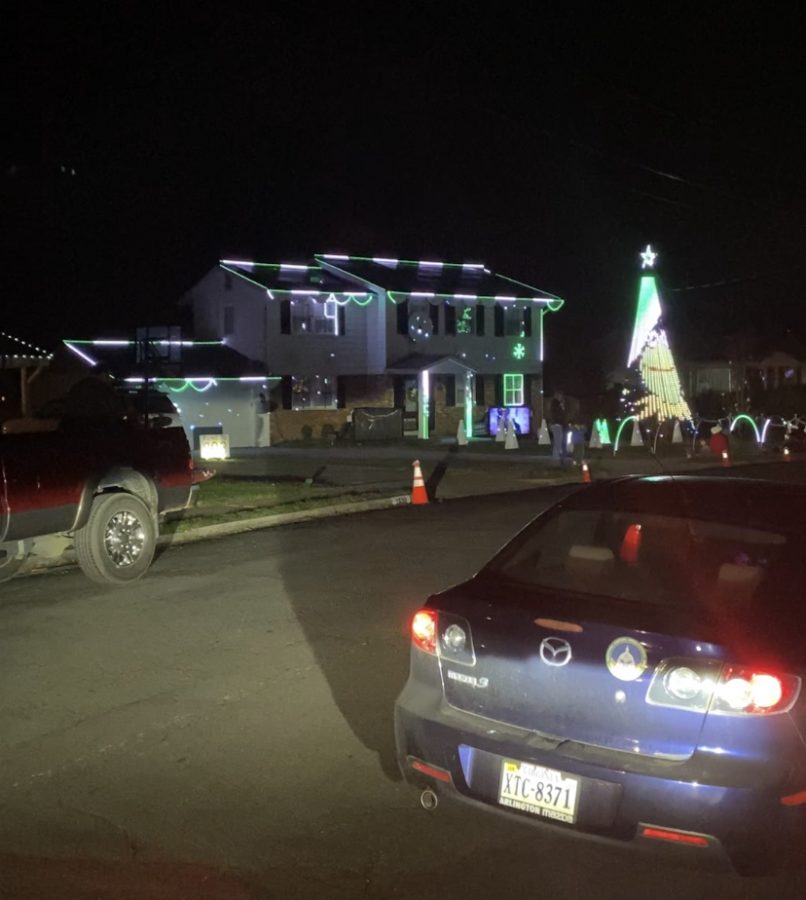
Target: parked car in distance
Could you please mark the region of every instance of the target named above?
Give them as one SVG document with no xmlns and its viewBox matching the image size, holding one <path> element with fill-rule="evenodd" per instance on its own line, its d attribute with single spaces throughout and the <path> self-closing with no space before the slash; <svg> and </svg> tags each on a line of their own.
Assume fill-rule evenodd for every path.
<svg viewBox="0 0 806 900">
<path fill-rule="evenodd" d="M 806 812 L 806 650 L 802 616 L 806 563 L 806 487 L 736 478 L 644 477 L 601 482 L 575 492 L 540 515 L 468 581 L 428 599 L 412 619 L 410 675 L 395 707 L 396 753 L 405 778 L 422 791 L 423 805 L 431 809 L 443 796 L 514 816 L 569 836 L 666 851 L 684 858 L 712 856 L 730 860 L 741 873 L 763 871 L 802 853 Z"/>
</svg>

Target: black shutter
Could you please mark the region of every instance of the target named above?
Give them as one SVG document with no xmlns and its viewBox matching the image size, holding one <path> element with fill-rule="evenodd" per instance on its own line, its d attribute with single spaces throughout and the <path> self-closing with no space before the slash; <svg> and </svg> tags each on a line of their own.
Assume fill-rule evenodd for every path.
<svg viewBox="0 0 806 900">
<path fill-rule="evenodd" d="M 476 307 L 476 334 L 483 337 L 485 333 L 485 308 L 480 302 Z"/>
<path fill-rule="evenodd" d="M 494 307 L 494 336 L 499 337 L 504 335 L 504 307 L 500 304 L 496 303 Z"/>
<path fill-rule="evenodd" d="M 346 334 L 346 306 L 337 306 L 337 323 L 338 333 L 341 337 Z"/>
<path fill-rule="evenodd" d="M 439 312 L 440 308 L 439 305 L 433 304 L 429 304 L 429 309 L 433 334 L 439 334 Z"/>
<path fill-rule="evenodd" d="M 452 305 L 445 305 L 445 335 L 456 335 L 456 308 Z"/>
<path fill-rule="evenodd" d="M 532 337 L 532 307 L 528 307 L 524 309 L 523 318 L 523 328 L 525 337 Z"/>
<path fill-rule="evenodd" d="M 445 407 L 452 407 L 456 405 L 455 375 L 445 375 Z"/>
<path fill-rule="evenodd" d="M 531 408 L 532 398 L 532 376 L 528 374 L 524 374 L 524 405 Z"/>
<path fill-rule="evenodd" d="M 290 300 L 279 300 L 280 324 L 280 334 L 291 334 L 291 309 Z"/>
<path fill-rule="evenodd" d="M 504 407 L 503 375 L 499 374 L 495 376 L 495 407 Z"/>
<path fill-rule="evenodd" d="M 337 408 L 346 408 L 346 379 L 340 377 L 336 377 L 336 386 Z"/>
<path fill-rule="evenodd" d="M 486 406 L 485 397 L 485 390 L 484 375 L 475 374 L 475 404 L 479 406 Z"/>
<path fill-rule="evenodd" d="M 405 409 L 405 376 L 394 376 L 393 380 L 394 402 L 394 407 L 397 409 Z"/>
<path fill-rule="evenodd" d="M 291 376 L 283 376 L 281 383 L 281 394 L 282 408 L 288 410 L 292 409 L 292 380 Z"/>
<path fill-rule="evenodd" d="M 397 333 L 401 335 L 408 335 L 409 304 L 407 300 L 397 304 Z"/>
</svg>

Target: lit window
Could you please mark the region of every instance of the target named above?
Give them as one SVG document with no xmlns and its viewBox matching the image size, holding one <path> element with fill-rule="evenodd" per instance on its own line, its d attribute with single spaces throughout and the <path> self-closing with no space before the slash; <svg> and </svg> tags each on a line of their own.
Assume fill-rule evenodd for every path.
<svg viewBox="0 0 806 900">
<path fill-rule="evenodd" d="M 460 335 L 471 335 L 475 333 L 475 316 L 476 318 L 475 306 L 465 305 L 458 305 L 456 308 L 456 333 Z"/>
<path fill-rule="evenodd" d="M 296 334 L 337 334 L 337 314 L 336 304 L 330 304 L 323 302 L 318 302 L 311 298 L 298 297 L 291 301 L 291 333 Z"/>
<path fill-rule="evenodd" d="M 504 336 L 525 337 L 524 320 L 524 310 L 513 305 L 509 304 L 503 306 L 504 312 Z"/>
<path fill-rule="evenodd" d="M 517 406 L 522 406 L 524 403 L 524 378 L 523 374 L 504 374 L 504 405 L 508 407 Z"/>
<path fill-rule="evenodd" d="M 292 376 L 291 406 L 293 410 L 316 409 L 331 409 L 337 407 L 336 380 L 335 376 L 320 376 Z"/>
</svg>

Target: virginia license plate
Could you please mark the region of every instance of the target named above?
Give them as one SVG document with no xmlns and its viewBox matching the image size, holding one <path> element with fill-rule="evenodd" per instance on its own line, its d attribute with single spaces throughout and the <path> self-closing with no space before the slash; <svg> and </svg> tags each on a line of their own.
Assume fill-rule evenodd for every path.
<svg viewBox="0 0 806 900">
<path fill-rule="evenodd" d="M 576 819 L 577 800 L 579 791 L 579 779 L 566 775 L 559 771 L 518 761 L 503 760 L 498 802 L 502 805 L 573 825 Z"/>
</svg>

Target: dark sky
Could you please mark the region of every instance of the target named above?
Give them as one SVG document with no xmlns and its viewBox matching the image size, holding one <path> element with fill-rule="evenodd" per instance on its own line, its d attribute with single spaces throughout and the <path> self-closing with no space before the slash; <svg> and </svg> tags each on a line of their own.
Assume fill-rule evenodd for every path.
<svg viewBox="0 0 806 900">
<path fill-rule="evenodd" d="M 176 322 L 175 300 L 224 255 L 288 261 L 322 251 L 479 261 L 567 298 L 567 307 L 550 322 L 549 361 L 585 355 L 606 332 L 631 327 L 639 249 L 650 240 L 659 252 L 669 320 L 679 343 L 710 349 L 728 332 L 806 336 L 802 292 L 805 207 L 801 28 L 761 6 L 739 18 L 736 4 L 686 18 L 681 4 L 608 5 L 606 17 L 592 18 L 582 5 L 541 14 L 538 3 L 474 14 L 469 4 L 329 5 L 269 3 L 248 13 L 200 3 L 154 13 L 146 4 L 98 4 L 93 15 L 26 6 L 4 15 L 5 40 L 10 40 L 2 149 L 4 245 L 2 328 L 35 340 L 124 334 L 136 324 Z"/>
</svg>

